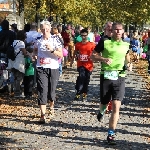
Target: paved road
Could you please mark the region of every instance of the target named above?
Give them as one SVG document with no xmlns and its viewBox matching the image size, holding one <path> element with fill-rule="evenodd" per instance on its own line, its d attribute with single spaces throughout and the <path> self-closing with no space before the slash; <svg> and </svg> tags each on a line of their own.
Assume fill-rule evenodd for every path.
<svg viewBox="0 0 150 150">
<path fill-rule="evenodd" d="M 4 100 L 0 100 L 1 107 L 0 116 L 0 150 L 24 150 L 86 150 L 139 150 L 150 150 L 150 144 L 148 140 L 150 136 L 150 129 L 149 123 L 150 115 L 144 111 L 144 108 L 147 108 L 149 104 L 148 101 L 149 94 L 144 87 L 145 83 L 143 81 L 142 77 L 133 72 L 128 73 L 128 77 L 126 80 L 126 94 L 121 108 L 120 117 L 116 132 L 118 143 L 116 146 L 108 146 L 106 142 L 107 131 L 108 125 L 108 119 L 111 115 L 106 113 L 104 121 L 100 123 L 96 120 L 96 116 L 100 99 L 99 98 L 99 66 L 96 66 L 92 75 L 90 84 L 89 89 L 90 89 L 88 98 L 88 102 L 77 101 L 73 101 L 75 93 L 74 87 L 77 74 L 76 69 L 71 69 L 65 70 L 64 75 L 60 79 L 57 90 L 57 95 L 58 99 L 55 105 L 55 115 L 54 119 L 48 116 L 48 121 L 45 125 L 40 125 L 37 123 L 39 115 L 39 109 L 37 105 L 36 100 L 29 101 L 10 99 L 5 96 L 1 98 Z"/>
</svg>

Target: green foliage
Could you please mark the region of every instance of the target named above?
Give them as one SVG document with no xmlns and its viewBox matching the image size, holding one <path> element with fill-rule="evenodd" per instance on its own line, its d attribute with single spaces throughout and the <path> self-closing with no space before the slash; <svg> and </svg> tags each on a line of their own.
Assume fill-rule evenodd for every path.
<svg viewBox="0 0 150 150">
<path fill-rule="evenodd" d="M 109 20 L 114 21 L 120 21 L 125 23 L 136 22 L 140 24 L 149 20 L 150 18 L 150 1 L 146 0 L 117 0 L 66 0 L 68 1 L 62 0 L 41 0 L 41 6 L 38 12 L 41 18 L 44 18 L 51 15 L 56 16 L 57 14 L 60 18 L 64 16 L 66 17 L 67 22 L 71 22 L 75 24 L 80 24 L 85 26 L 90 25 L 102 25 L 107 21 Z M 29 21 L 33 21 L 35 18 L 36 11 L 36 7 L 35 0 L 25 0 L 25 18 Z M 59 20 L 62 22 L 62 19 Z"/>
</svg>

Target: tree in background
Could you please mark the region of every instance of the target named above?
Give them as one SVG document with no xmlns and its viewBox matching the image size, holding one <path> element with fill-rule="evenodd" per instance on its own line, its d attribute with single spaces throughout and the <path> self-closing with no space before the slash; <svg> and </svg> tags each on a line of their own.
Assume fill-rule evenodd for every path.
<svg viewBox="0 0 150 150">
<path fill-rule="evenodd" d="M 114 21 L 120 21 L 129 24 L 129 23 L 134 22 L 138 24 L 142 24 L 142 23 L 147 21 L 150 20 L 150 1 L 144 0 L 113 0 L 98 0 L 100 1 L 94 0 L 66 0 L 68 1 L 60 0 L 41 0 L 40 8 L 38 12 L 40 16 L 41 20 L 42 19 L 46 18 L 51 15 L 52 15 L 55 19 L 57 15 L 59 17 L 59 21 L 62 22 L 62 18 L 66 18 L 67 22 L 71 22 L 74 24 L 80 24 L 85 26 L 89 25 L 96 26 L 102 26 L 105 22 L 109 20 Z M 35 20 L 36 8 L 36 1 L 34 0 L 25 0 L 25 17 L 29 22 Z"/>
</svg>

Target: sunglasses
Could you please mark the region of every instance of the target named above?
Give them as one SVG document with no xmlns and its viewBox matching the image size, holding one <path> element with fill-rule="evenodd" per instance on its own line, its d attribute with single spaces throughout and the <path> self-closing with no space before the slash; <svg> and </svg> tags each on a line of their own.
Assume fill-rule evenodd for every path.
<svg viewBox="0 0 150 150">
<path fill-rule="evenodd" d="M 87 35 L 80 35 L 83 37 L 89 36 Z"/>
</svg>

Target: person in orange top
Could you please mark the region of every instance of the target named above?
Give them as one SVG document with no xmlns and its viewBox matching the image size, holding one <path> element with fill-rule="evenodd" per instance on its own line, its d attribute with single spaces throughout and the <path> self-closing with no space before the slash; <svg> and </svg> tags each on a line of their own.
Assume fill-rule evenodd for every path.
<svg viewBox="0 0 150 150">
<path fill-rule="evenodd" d="M 90 76 L 92 72 L 93 68 L 93 62 L 90 58 L 95 47 L 95 43 L 93 42 L 89 42 L 87 38 L 88 38 L 88 31 L 86 29 L 82 29 L 80 32 L 82 38 L 82 42 L 79 42 L 75 44 L 75 49 L 71 63 L 71 66 L 76 55 L 77 61 L 77 71 L 79 72 L 79 76 L 77 77 L 76 84 L 75 88 L 77 92 L 75 98 L 75 100 L 79 100 L 82 93 L 82 97 L 84 101 L 85 100 L 87 99 L 88 86 L 90 81 Z"/>
</svg>

